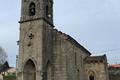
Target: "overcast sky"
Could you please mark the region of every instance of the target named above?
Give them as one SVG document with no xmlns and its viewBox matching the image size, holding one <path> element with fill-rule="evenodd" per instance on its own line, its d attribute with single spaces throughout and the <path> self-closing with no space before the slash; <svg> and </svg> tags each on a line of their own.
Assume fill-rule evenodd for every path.
<svg viewBox="0 0 120 80">
<path fill-rule="evenodd" d="M 82 45 L 92 53 L 96 55 L 98 55 L 106 53 L 108 58 L 108 62 L 111 63 L 120 63 L 120 35 L 120 0 L 54 0 L 54 23 L 57 29 L 72 36 L 75 39 Z M 20 20 L 21 0 L 1 0 L 0 5 L 0 46 L 2 46 L 5 50 L 8 55 L 8 58 L 10 65 L 15 66 L 16 60 L 16 56 L 18 53 L 18 47 L 16 41 L 20 40 L 19 39 L 19 25 L 18 21 Z"/>
</svg>

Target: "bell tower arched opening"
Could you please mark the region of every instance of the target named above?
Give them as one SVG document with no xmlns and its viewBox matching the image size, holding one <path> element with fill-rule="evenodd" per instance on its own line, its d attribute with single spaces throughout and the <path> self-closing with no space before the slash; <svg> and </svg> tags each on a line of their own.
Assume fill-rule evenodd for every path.
<svg viewBox="0 0 120 80">
<path fill-rule="evenodd" d="M 36 7 L 34 2 L 31 2 L 29 6 L 29 16 L 34 16 L 36 12 Z"/>
</svg>

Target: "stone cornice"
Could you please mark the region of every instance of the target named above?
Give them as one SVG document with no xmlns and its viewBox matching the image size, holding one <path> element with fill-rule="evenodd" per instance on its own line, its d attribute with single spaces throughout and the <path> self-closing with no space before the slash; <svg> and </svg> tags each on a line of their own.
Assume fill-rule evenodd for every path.
<svg viewBox="0 0 120 80">
<path fill-rule="evenodd" d="M 19 21 L 19 23 L 23 23 L 32 21 L 39 20 L 43 20 L 53 27 L 55 27 L 53 23 L 52 23 L 46 19 L 42 17 L 38 18 L 37 18 L 24 20 Z"/>
</svg>

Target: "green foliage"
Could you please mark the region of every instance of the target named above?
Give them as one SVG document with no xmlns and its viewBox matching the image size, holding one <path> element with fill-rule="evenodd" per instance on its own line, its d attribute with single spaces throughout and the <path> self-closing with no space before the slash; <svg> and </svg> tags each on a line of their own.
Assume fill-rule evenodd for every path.
<svg viewBox="0 0 120 80">
<path fill-rule="evenodd" d="M 120 68 L 109 68 L 109 79 L 112 80 L 120 80 Z"/>
<path fill-rule="evenodd" d="M 8 73 L 7 75 L 3 75 L 4 80 L 16 80 L 16 74 L 14 73 Z"/>
</svg>

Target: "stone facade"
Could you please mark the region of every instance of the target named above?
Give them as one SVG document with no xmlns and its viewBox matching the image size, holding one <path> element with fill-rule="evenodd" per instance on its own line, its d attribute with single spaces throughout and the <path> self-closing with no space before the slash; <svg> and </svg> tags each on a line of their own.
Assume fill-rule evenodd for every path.
<svg viewBox="0 0 120 80">
<path fill-rule="evenodd" d="M 88 80 L 90 79 L 90 76 L 92 76 L 96 79 L 94 80 L 108 80 L 109 79 L 108 74 L 108 69 L 106 55 L 101 55 L 103 56 L 94 56 L 88 57 L 85 61 L 85 70 Z"/>
<path fill-rule="evenodd" d="M 90 64 L 89 64 L 85 61 L 90 57 L 91 53 L 70 36 L 66 34 L 61 32 L 54 28 L 53 19 L 53 1 L 51 0 L 22 0 L 21 18 L 20 21 L 20 32 L 19 49 L 19 53 L 17 63 L 17 80 L 96 80 L 94 79 L 88 79 L 87 71 L 91 69 L 89 66 Z M 96 66 L 92 67 L 94 69 L 98 68 L 101 72 L 101 70 L 105 72 L 106 73 L 95 74 L 97 75 L 101 75 L 105 77 L 105 78 L 95 79 L 98 80 L 108 80 L 107 77 L 107 68 L 106 70 L 107 65 L 102 63 L 96 63 L 96 64 L 92 64 L 90 65 L 92 66 L 98 64 L 96 65 L 101 65 L 100 69 Z M 107 62 L 104 63 L 107 63 L 108 62 L 105 60 L 103 60 Z"/>
</svg>

